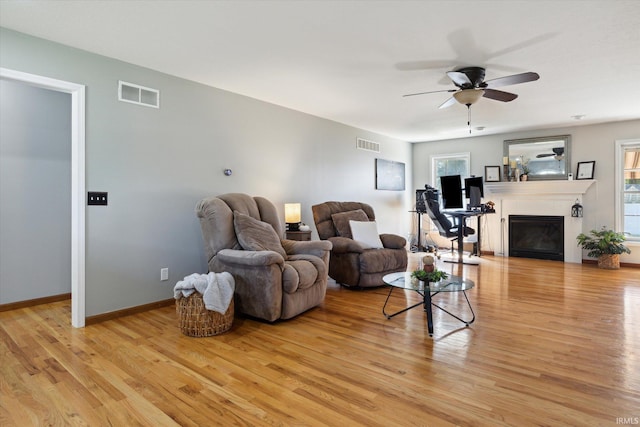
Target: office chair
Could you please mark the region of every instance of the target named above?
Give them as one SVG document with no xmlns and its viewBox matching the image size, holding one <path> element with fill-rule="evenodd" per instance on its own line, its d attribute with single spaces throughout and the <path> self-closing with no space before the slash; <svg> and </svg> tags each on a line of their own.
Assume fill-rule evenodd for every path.
<svg viewBox="0 0 640 427">
<path fill-rule="evenodd" d="M 426 190 L 423 194 L 428 215 L 431 220 L 438 230 L 440 235 L 450 240 L 451 244 L 451 254 L 454 255 L 454 242 L 458 241 L 458 227 L 463 226 L 463 236 L 466 236 L 475 234 L 475 230 L 463 224 L 458 224 L 455 217 L 453 217 L 454 223 L 452 223 L 448 216 L 440 211 L 440 208 L 438 200 L 438 190 L 430 186 L 426 186 Z M 476 251 L 475 247 L 477 243 L 474 243 L 474 252 Z M 458 242 L 458 245 L 463 244 L 463 242 Z"/>
</svg>

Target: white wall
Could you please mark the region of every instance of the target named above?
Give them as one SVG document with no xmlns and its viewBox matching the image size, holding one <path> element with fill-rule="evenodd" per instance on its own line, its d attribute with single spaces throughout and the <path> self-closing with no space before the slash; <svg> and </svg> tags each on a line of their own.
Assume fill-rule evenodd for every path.
<svg viewBox="0 0 640 427">
<path fill-rule="evenodd" d="M 109 206 L 91 206 L 86 208 L 86 314 L 90 316 L 170 298 L 175 282 L 192 273 L 206 271 L 201 232 L 193 209 L 200 198 L 228 192 L 240 192 L 267 197 L 275 203 L 284 219 L 284 202 L 302 202 L 303 221 L 312 225 L 311 205 L 329 200 L 356 200 L 370 203 L 376 210 L 380 231 L 405 235 L 409 227 L 411 200 L 411 146 L 407 143 L 164 74 L 0 28 L 0 66 L 16 70 L 86 85 L 86 191 L 109 191 Z M 407 192 L 375 190 L 375 157 L 407 163 Z M 118 79 L 161 90 L 161 109 L 142 107 L 117 101 Z M 355 149 L 357 136 L 379 142 L 382 148 L 380 155 Z M 161 267 L 169 267 L 170 281 L 159 280 Z M 226 167 L 234 171 L 229 178 L 222 173 Z"/>
<path fill-rule="evenodd" d="M 527 138 L 569 134 L 571 138 L 571 171 L 576 175 L 577 162 L 596 160 L 594 179 L 598 181 L 588 190 L 583 200 L 584 212 L 583 231 L 587 232 L 592 229 L 605 226 L 614 228 L 614 190 L 614 148 L 616 140 L 640 138 L 640 120 L 629 121 L 533 131 L 483 136 L 461 139 L 413 144 L 413 188 L 422 188 L 431 180 L 430 155 L 460 152 L 471 152 L 471 174 L 484 176 L 484 165 L 502 165 L 503 141 L 509 139 Z M 627 242 L 632 254 L 621 256 L 621 261 L 640 264 L 640 244 Z M 484 233 L 487 238 L 483 246 L 487 250 L 494 250 L 499 240 L 495 235 L 496 230 L 487 230 L 488 233 L 493 233 L 494 239 Z M 429 226 L 428 220 L 424 220 L 425 225 Z M 567 206 L 568 215 L 571 206 Z"/>
<path fill-rule="evenodd" d="M 34 87 L 0 79 L 0 304 L 71 293 L 71 132 L 70 127 L 71 97 L 67 94 Z"/>
</svg>

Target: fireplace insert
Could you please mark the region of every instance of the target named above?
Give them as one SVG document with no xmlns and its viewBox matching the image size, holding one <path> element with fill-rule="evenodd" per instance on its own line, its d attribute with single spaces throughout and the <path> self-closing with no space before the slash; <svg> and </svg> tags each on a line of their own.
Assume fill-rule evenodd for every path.
<svg viewBox="0 0 640 427">
<path fill-rule="evenodd" d="M 509 215 L 509 256 L 551 260 L 564 261 L 564 216 Z"/>
</svg>

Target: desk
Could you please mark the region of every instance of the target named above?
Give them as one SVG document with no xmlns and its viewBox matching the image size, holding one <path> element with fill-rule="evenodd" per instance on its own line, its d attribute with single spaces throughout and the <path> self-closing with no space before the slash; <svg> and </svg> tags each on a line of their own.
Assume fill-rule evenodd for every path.
<svg viewBox="0 0 640 427">
<path fill-rule="evenodd" d="M 450 215 L 456 218 L 458 227 L 458 260 L 452 262 L 463 263 L 463 253 L 464 227 L 466 218 L 472 217 L 476 217 L 478 218 L 476 230 L 477 236 L 477 251 L 476 255 L 480 257 L 481 247 L 481 226 L 480 219 L 485 212 L 479 211 L 456 210 L 446 211 L 441 211 L 446 215 Z"/>
</svg>

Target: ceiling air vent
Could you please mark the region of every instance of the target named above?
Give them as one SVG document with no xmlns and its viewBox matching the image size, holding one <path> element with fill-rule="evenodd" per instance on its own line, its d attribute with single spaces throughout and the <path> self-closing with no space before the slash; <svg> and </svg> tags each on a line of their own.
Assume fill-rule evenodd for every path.
<svg viewBox="0 0 640 427">
<path fill-rule="evenodd" d="M 357 138 L 357 149 L 359 149 L 373 152 L 378 153 L 380 153 L 380 144 L 376 142 L 371 141 L 360 138 Z"/>
<path fill-rule="evenodd" d="M 119 81 L 118 98 L 121 101 L 150 107 L 159 108 L 159 90 L 154 89 L 130 83 L 122 81 Z"/>
</svg>

